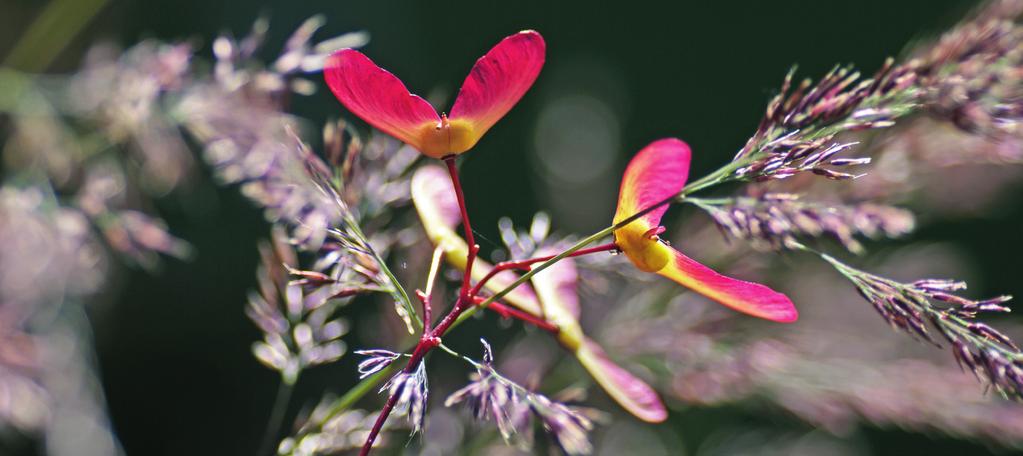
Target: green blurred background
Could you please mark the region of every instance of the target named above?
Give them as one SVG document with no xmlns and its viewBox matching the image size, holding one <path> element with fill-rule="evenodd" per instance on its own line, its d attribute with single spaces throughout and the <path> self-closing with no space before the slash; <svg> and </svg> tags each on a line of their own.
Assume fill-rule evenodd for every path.
<svg viewBox="0 0 1023 456">
<path fill-rule="evenodd" d="M 417 91 L 442 100 L 457 89 L 473 61 L 501 38 L 525 27 L 541 31 L 548 43 L 547 64 L 534 89 L 465 159 L 467 196 L 476 227 L 485 238 L 497 240 L 496 220 L 505 214 L 524 224 L 538 208 L 554 211 L 556 228 L 581 232 L 602 228 L 613 208 L 614 181 L 629 155 L 654 138 L 677 135 L 694 146 L 693 176 L 697 176 L 725 162 L 746 140 L 790 65 L 799 63 L 801 75 L 818 77 L 837 63 L 854 63 L 868 73 L 915 40 L 943 31 L 974 4 L 963 0 L 710 2 L 472 1 L 311 1 L 111 0 L 50 69 L 55 72 L 72 71 L 89 45 L 103 39 L 126 45 L 145 38 L 193 40 L 209 57 L 208 44 L 221 31 L 244 35 L 257 15 L 267 14 L 271 20 L 267 59 L 303 19 L 320 12 L 329 19 L 321 38 L 359 29 L 372 33 L 365 52 Z M 158 273 L 131 270 L 93 314 L 101 373 L 115 430 L 129 454 L 253 454 L 257 449 L 277 384 L 277 374 L 260 366 L 249 354 L 250 343 L 261 336 L 243 314 L 246 292 L 255 286 L 256 244 L 269 230 L 261 214 L 231 188 L 218 188 L 206 180 L 185 192 L 159 201 L 173 233 L 195 245 L 198 255 L 190 262 L 166 261 Z M 917 233 L 917 238 L 954 239 L 975 256 L 984 282 L 973 291 L 1023 294 L 1017 275 L 1021 256 L 1003 241 L 1017 236 L 1023 210 L 1008 206 L 986 218 L 966 220 Z M 695 451 L 714 430 L 723 426 L 763 426 L 798 429 L 803 425 L 777 411 L 726 408 L 678 412 L 658 431 L 678 434 L 680 454 Z M 987 451 L 982 446 L 940 437 L 873 429 L 856 436 L 874 454 L 977 454 Z M 326 390 L 342 392 L 355 380 L 353 356 L 337 364 L 307 372 L 300 381 L 288 419 Z M 37 0 L 2 0 L 0 10 L 0 55 L 5 53 L 45 3 Z M 341 115 L 340 105 L 325 91 L 295 103 L 295 112 L 316 122 Z M 553 187 L 548 182 L 564 182 L 558 168 L 581 167 L 595 174 L 588 185 Z M 577 125 L 543 125 L 546 105 L 583 113 Z M 578 216 L 558 215 L 573 210 L 561 202 L 578 196 L 588 199 Z M 545 148 L 579 151 L 547 162 Z M 349 345 L 362 347 L 357 326 Z"/>
</svg>

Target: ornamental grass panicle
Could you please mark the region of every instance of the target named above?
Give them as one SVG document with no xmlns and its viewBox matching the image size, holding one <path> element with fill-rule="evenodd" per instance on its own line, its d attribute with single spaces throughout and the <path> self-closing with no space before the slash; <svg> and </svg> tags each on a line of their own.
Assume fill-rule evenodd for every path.
<svg viewBox="0 0 1023 456">
<path fill-rule="evenodd" d="M 914 216 L 910 211 L 890 206 L 871 203 L 862 203 L 853 205 L 806 202 L 800 200 L 800 194 L 768 193 L 757 197 L 742 197 L 711 199 L 687 198 L 686 202 L 698 206 L 709 214 L 726 235 L 739 239 L 749 239 L 756 248 L 772 250 L 785 249 L 799 238 L 813 238 L 827 235 L 832 237 L 853 253 L 864 253 L 865 249 L 857 237 L 872 239 L 901 237 L 914 229 Z"/>
<path fill-rule="evenodd" d="M 398 416 L 407 416 L 412 429 L 412 435 L 421 432 L 424 425 L 429 389 L 425 362 L 420 362 L 413 372 L 401 372 L 395 375 L 379 389 L 380 393 L 387 392 L 390 397 L 396 398 L 392 413 Z"/>
<path fill-rule="evenodd" d="M 509 217 L 504 217 L 498 220 L 498 229 L 503 244 L 507 252 L 507 260 L 524 260 L 538 255 L 537 251 L 546 247 L 551 247 L 568 243 L 563 239 L 550 239 L 551 219 L 546 212 L 537 212 L 533 217 L 528 229 L 523 231 L 516 231 L 513 221 Z"/>
<path fill-rule="evenodd" d="M 300 416 L 296 426 L 297 430 L 295 436 L 284 438 L 277 447 L 277 455 L 307 456 L 340 453 L 361 447 L 374 423 L 376 414 L 370 411 L 358 409 L 345 410 L 339 413 L 332 413 L 332 406 L 336 398 L 327 394 L 320 403 L 304 416 Z M 383 446 L 389 443 L 389 434 L 384 434 L 378 443 Z M 395 427 L 389 423 L 384 430 L 391 430 Z"/>
<path fill-rule="evenodd" d="M 1023 29 L 1016 21 L 1023 12 L 1023 3 L 1016 0 L 987 2 L 971 18 L 945 34 L 936 43 L 916 50 L 913 58 L 908 64 L 918 76 L 918 84 L 921 89 L 921 102 L 929 113 L 949 121 L 964 131 L 998 140 L 1023 134 L 1020 125 L 1023 120 L 1023 53 L 1018 45 L 1023 38 Z"/>
<path fill-rule="evenodd" d="M 241 184 L 242 193 L 264 208 L 268 219 L 287 228 L 289 241 L 304 250 L 318 253 L 318 259 L 304 269 L 293 264 L 293 273 L 314 307 L 330 299 L 339 299 L 372 292 L 386 292 L 392 295 L 398 312 L 411 332 L 414 318 L 410 300 L 396 282 L 382 259 L 398 238 L 398 231 L 381 227 L 373 231 L 371 239 L 362 230 L 361 225 L 376 223 L 408 200 L 406 175 L 413 156 L 388 141 L 376 140 L 352 142 L 344 124 L 332 123 L 324 128 L 324 146 L 331 165 L 315 154 L 296 132 L 299 127 L 291 118 L 265 102 L 274 99 L 271 93 L 237 89 L 228 90 L 221 82 L 193 93 L 181 103 L 191 120 L 185 127 L 201 141 L 216 173 L 224 182 Z M 332 166 L 340 167 L 342 172 L 335 174 Z"/>
<path fill-rule="evenodd" d="M 1011 338 L 988 325 L 974 320 L 980 314 L 1010 312 L 1003 304 L 1013 299 L 1006 295 L 983 300 L 973 300 L 961 297 L 954 293 L 966 288 L 966 282 L 943 279 L 923 279 L 908 283 L 899 282 L 855 269 L 827 255 L 821 255 L 856 286 L 857 290 L 892 327 L 941 347 L 941 340 L 932 335 L 932 328 L 948 343 L 957 362 L 1004 396 L 1018 400 L 1023 399 L 1023 353 Z"/>
<path fill-rule="evenodd" d="M 444 403 L 447 408 L 462 403 L 471 411 L 475 419 L 482 421 L 491 420 L 495 423 L 504 440 L 508 443 L 526 423 L 528 408 L 522 403 L 521 388 L 497 374 L 493 367 L 493 355 L 489 343 L 481 339 L 484 349 L 482 362 L 476 366 L 477 371 L 470 376 L 470 383 L 448 396 Z"/>
<path fill-rule="evenodd" d="M 240 184 L 243 193 L 266 210 L 267 218 L 273 221 L 284 220 L 288 223 L 293 239 L 314 250 L 325 240 L 328 228 L 343 226 L 347 210 L 324 185 L 326 166 L 309 148 L 297 134 L 302 128 L 300 120 L 285 112 L 287 99 L 294 94 L 307 94 L 316 87 L 303 75 L 321 72 L 326 56 L 339 48 L 362 45 L 366 39 L 364 33 L 348 33 L 313 45 L 309 44 L 314 32 L 324 24 L 323 17 L 316 16 L 307 20 L 292 34 L 273 65 L 266 66 L 254 56 L 264 44 L 267 22 L 261 19 L 254 24 L 251 32 L 239 41 L 225 35 L 214 41 L 213 49 L 216 62 L 213 79 L 202 79 L 186 87 L 172 111 L 182 119 L 182 128 L 200 143 L 216 175 L 225 183 Z"/>
<path fill-rule="evenodd" d="M 779 94 L 769 102 L 766 112 L 755 133 L 733 159 L 735 177 L 745 180 L 761 181 L 786 178 L 802 172 L 809 172 L 835 180 L 853 179 L 860 176 L 838 171 L 832 168 L 866 164 L 870 162 L 870 157 L 850 158 L 838 158 L 834 156 L 855 146 L 856 142 L 843 142 L 836 138 L 840 133 L 893 127 L 897 119 L 912 113 L 916 107 L 919 90 L 914 84 L 917 75 L 906 66 L 896 66 L 890 58 L 873 77 L 857 82 L 861 75 L 848 67 L 836 67 L 814 85 L 808 78 L 792 89 L 795 68 L 787 74 Z"/>
<path fill-rule="evenodd" d="M 396 360 L 401 357 L 401 354 L 392 352 L 387 350 L 376 349 L 370 350 L 360 350 L 353 352 L 356 354 L 367 357 L 367 358 L 359 363 L 358 370 L 361 380 L 379 372 L 387 367 Z"/>
<path fill-rule="evenodd" d="M 334 362 L 346 353 L 347 345 L 340 338 L 349 332 L 349 322 L 343 318 L 334 318 L 339 302 L 334 300 L 330 302 L 304 293 L 300 284 L 290 280 L 292 271 L 289 266 L 297 261 L 296 254 L 283 238 L 284 234 L 276 230 L 272 245 L 261 245 L 262 266 L 258 273 L 260 291 L 250 295 L 246 312 L 249 317 L 263 332 L 264 340 L 253 344 L 252 351 L 256 358 L 266 366 L 279 372 L 286 383 L 294 383 L 302 371 L 309 367 Z"/>
<path fill-rule="evenodd" d="M 529 418 L 530 413 L 553 438 L 563 452 L 570 455 L 582 455 L 591 453 L 593 448 L 589 440 L 589 432 L 593 430 L 594 423 L 587 415 L 586 410 L 556 402 L 543 395 L 532 392 L 499 374 L 493 367 L 493 355 L 489 343 L 481 339 L 484 351 L 482 364 L 469 360 L 478 370 L 471 376 L 472 381 L 466 386 L 451 394 L 445 401 L 447 408 L 463 402 L 469 408 L 477 420 L 494 420 L 503 438 L 508 441 L 521 432 L 527 432 L 530 427 Z"/>
<path fill-rule="evenodd" d="M 188 82 L 192 70 L 190 45 L 144 41 L 122 52 L 112 47 L 94 47 L 85 57 L 83 67 L 71 75 L 49 75 L 45 78 L 6 67 L 0 68 L 0 82 L 5 94 L 0 110 L 4 125 L 2 133 L 3 177 L 0 188 L 0 332 L 0 427 L 48 442 L 74 442 L 78 451 L 112 455 L 120 450 L 107 413 L 94 351 L 91 315 L 119 287 L 113 286 L 129 267 L 141 266 L 153 273 L 166 257 L 189 258 L 190 245 L 175 237 L 154 211 L 154 200 L 189 183 L 193 176 L 194 157 L 181 137 L 177 123 L 166 115 L 166 105 Z"/>
</svg>

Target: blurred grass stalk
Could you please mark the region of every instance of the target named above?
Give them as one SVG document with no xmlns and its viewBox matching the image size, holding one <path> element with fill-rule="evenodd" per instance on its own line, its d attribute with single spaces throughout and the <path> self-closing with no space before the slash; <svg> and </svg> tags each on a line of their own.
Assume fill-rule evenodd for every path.
<svg viewBox="0 0 1023 456">
<path fill-rule="evenodd" d="M 31 24 L 12 49 L 1 65 L 28 72 L 41 72 L 48 68 L 60 53 L 70 42 L 103 8 L 110 0 L 52 0 Z"/>
</svg>

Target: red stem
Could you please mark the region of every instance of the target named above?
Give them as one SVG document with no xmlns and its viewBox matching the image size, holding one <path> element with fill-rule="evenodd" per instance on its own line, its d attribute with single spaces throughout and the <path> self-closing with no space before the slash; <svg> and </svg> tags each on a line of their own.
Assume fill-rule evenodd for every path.
<svg viewBox="0 0 1023 456">
<path fill-rule="evenodd" d="M 428 352 L 440 344 L 440 338 L 465 310 L 471 307 L 472 302 L 469 287 L 473 264 L 479 249 L 475 242 L 465 203 L 462 189 L 455 164 L 456 155 L 444 158 L 450 175 L 460 210 L 465 237 L 469 245 L 463 281 L 459 296 L 451 311 L 431 330 L 428 323 L 424 323 L 424 331 L 403 372 L 409 374 L 413 372 Z M 370 452 L 374 443 L 386 420 L 396 404 L 398 395 L 392 394 L 381 411 L 360 452 L 360 456 L 367 456 Z M 423 304 L 428 304 L 428 298 Z"/>
<path fill-rule="evenodd" d="M 417 289 L 415 293 L 421 302 L 423 307 L 423 313 L 424 333 L 430 331 L 432 320 L 431 297 L 424 292 Z"/>
<path fill-rule="evenodd" d="M 487 308 L 497 313 L 505 318 L 515 318 L 549 332 L 556 335 L 560 330 L 558 326 L 521 310 L 506 305 L 497 301 L 489 303 Z M 479 297 L 474 297 L 474 303 L 479 304 L 485 300 L 485 298 Z"/>
<path fill-rule="evenodd" d="M 372 446 L 383 425 L 396 403 L 399 396 L 398 394 L 391 394 L 374 423 L 371 433 L 360 451 L 360 456 L 367 456 L 372 448 Z"/>
<path fill-rule="evenodd" d="M 473 264 L 479 249 L 475 242 L 473 233 L 468 215 L 463 192 L 455 162 L 456 156 L 452 155 L 444 159 L 453 185 L 462 219 L 464 233 L 468 246 L 468 253 L 465 271 L 459 299 L 466 299 L 469 295 L 469 286 Z"/>
<path fill-rule="evenodd" d="M 471 297 L 477 295 L 482 289 L 488 281 L 501 272 L 506 270 L 517 269 L 529 270 L 530 265 L 541 262 L 548 261 L 557 255 L 549 255 L 547 256 L 539 257 L 523 260 L 511 261 L 507 261 L 496 264 L 475 286 L 470 292 Z M 613 242 L 606 244 L 579 250 L 566 257 L 576 257 L 594 253 L 617 250 L 618 246 Z"/>
</svg>

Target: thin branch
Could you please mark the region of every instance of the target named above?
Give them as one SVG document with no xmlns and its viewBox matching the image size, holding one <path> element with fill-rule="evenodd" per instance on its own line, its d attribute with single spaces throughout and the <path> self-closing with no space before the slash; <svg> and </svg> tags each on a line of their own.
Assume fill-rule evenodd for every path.
<svg viewBox="0 0 1023 456">
<path fill-rule="evenodd" d="M 473 232 L 465 203 L 463 190 L 460 181 L 457 168 L 455 162 L 456 156 L 450 156 L 444 160 L 451 178 L 461 215 L 464 233 L 468 246 L 468 252 L 465 271 L 463 278 L 459 299 L 463 300 L 468 298 L 473 264 L 479 250 L 479 246 L 475 242 Z"/>
<path fill-rule="evenodd" d="M 510 306 L 504 304 L 498 301 L 494 301 L 489 304 L 488 308 L 498 314 L 505 318 L 514 318 L 530 324 L 553 334 L 558 334 L 560 330 L 558 326 L 542 318 L 537 317 L 531 314 Z M 474 297 L 474 302 L 477 304 L 484 302 L 484 298 L 478 297 Z"/>
<path fill-rule="evenodd" d="M 275 440 L 289 403 L 294 387 L 294 383 L 286 381 L 282 375 L 281 383 L 279 383 L 275 400 L 272 409 L 271 415 L 267 423 L 262 443 L 258 454 L 276 454 L 272 445 Z"/>
<path fill-rule="evenodd" d="M 438 274 L 444 251 L 443 246 L 436 246 L 431 262 L 431 267 L 427 279 L 425 291 L 417 291 L 417 294 L 423 305 L 424 334 L 430 332 L 432 321 L 432 309 L 431 302 L 435 281 Z"/>
<path fill-rule="evenodd" d="M 434 329 L 424 331 L 404 371 L 411 374 L 429 351 L 440 344 L 440 339 L 464 311 L 472 307 L 469 288 L 474 260 L 480 248 L 475 243 L 455 160 L 457 156 L 451 156 L 444 159 L 451 178 L 462 218 L 463 229 L 469 246 L 467 255 L 466 266 L 459 296 L 451 310 Z M 360 456 L 367 456 L 372 449 L 373 444 L 383 426 L 398 400 L 398 394 L 391 394 L 373 426 L 360 452 Z"/>
<path fill-rule="evenodd" d="M 479 293 L 489 280 L 501 272 L 508 270 L 522 270 L 529 271 L 532 264 L 548 261 L 557 255 L 549 255 L 547 256 L 539 257 L 523 260 L 507 261 L 496 264 L 493 269 L 478 282 L 470 292 L 471 297 Z M 594 253 L 618 250 L 618 246 L 613 242 L 593 247 L 579 250 L 568 255 L 567 257 L 576 257 Z"/>
</svg>

